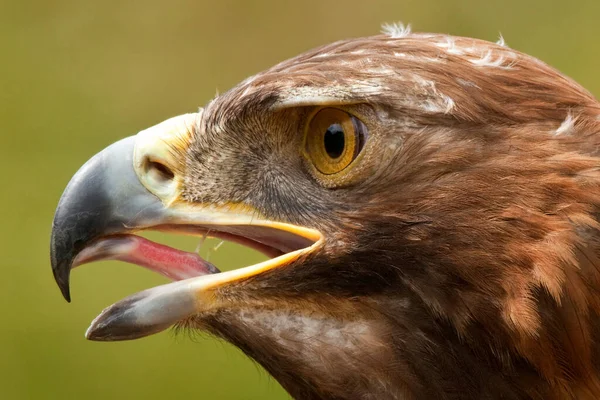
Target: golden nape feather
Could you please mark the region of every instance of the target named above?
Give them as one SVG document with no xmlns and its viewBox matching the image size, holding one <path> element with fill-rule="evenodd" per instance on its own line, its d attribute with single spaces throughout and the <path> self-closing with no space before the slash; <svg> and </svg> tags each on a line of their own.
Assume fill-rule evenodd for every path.
<svg viewBox="0 0 600 400">
<path fill-rule="evenodd" d="M 297 56 L 252 77 L 209 102 L 200 112 L 177 117 L 109 146 L 80 169 L 62 195 L 53 224 L 51 260 L 55 277 L 67 300 L 71 267 L 102 259 L 117 259 L 141 265 L 171 278 L 174 282 L 137 293 L 105 309 L 86 333 L 93 340 L 124 340 L 147 336 L 176 325 L 209 332 L 236 345 L 273 375 L 295 399 L 600 399 L 600 222 L 600 103 L 581 86 L 539 60 L 499 43 L 437 34 L 413 33 L 403 26 L 388 26 L 382 35 L 336 42 Z M 223 238 L 257 249 L 269 258 L 261 263 L 224 273 L 198 256 L 149 241 L 134 234 L 147 229 Z"/>
</svg>

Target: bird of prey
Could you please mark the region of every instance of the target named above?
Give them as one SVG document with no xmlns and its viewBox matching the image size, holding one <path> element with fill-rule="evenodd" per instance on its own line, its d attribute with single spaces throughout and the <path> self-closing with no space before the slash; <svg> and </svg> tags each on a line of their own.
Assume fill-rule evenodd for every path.
<svg viewBox="0 0 600 400">
<path fill-rule="evenodd" d="M 600 104 L 586 89 L 542 62 L 499 43 L 438 34 L 415 33 L 394 25 L 378 36 L 340 41 L 307 52 L 249 78 L 194 113 L 178 116 L 108 146 L 84 165 L 67 186 L 56 211 L 51 241 L 51 259 L 54 277 L 68 301 L 70 269 L 95 260 L 116 259 L 141 265 L 170 277 L 173 282 L 137 293 L 103 310 L 86 333 L 87 339 L 105 341 L 136 339 L 175 325 L 205 331 L 234 344 L 264 367 L 296 399 L 599 399 L 600 391 Z M 225 239 L 261 250 L 269 260 L 225 273 L 196 255 L 149 241 L 135 234 L 149 229 Z"/>
</svg>

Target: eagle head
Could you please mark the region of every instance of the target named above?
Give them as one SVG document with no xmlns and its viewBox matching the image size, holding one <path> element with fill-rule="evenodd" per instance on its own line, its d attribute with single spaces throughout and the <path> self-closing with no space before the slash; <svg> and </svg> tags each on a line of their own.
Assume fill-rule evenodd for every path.
<svg viewBox="0 0 600 400">
<path fill-rule="evenodd" d="M 600 203 L 600 103 L 578 84 L 536 59 L 499 44 L 474 39 L 393 29 L 379 36 L 341 41 L 306 52 L 249 78 L 194 113 L 178 116 L 113 144 L 89 160 L 70 181 L 57 207 L 51 241 L 51 263 L 57 283 L 68 301 L 70 269 L 95 260 L 116 259 L 145 266 L 175 281 L 137 293 L 105 309 L 86 332 L 89 339 L 108 341 L 140 338 L 177 325 L 205 331 L 231 342 L 269 371 L 292 396 L 301 399 L 594 399 L 600 396 L 598 375 L 600 328 L 600 241 L 598 215 Z M 164 246 L 135 235 L 149 229 L 231 240 L 263 252 L 269 260 L 225 273 L 197 255 Z"/>
</svg>

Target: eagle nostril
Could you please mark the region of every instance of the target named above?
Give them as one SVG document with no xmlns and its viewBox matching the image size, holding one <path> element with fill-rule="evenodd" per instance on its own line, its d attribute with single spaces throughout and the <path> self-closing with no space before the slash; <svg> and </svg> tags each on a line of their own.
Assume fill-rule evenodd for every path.
<svg viewBox="0 0 600 400">
<path fill-rule="evenodd" d="M 158 183 L 167 183 L 173 180 L 175 176 L 174 172 L 170 168 L 163 164 L 159 162 L 148 159 L 146 159 L 145 166 L 145 171 L 148 176 L 154 181 Z"/>
</svg>

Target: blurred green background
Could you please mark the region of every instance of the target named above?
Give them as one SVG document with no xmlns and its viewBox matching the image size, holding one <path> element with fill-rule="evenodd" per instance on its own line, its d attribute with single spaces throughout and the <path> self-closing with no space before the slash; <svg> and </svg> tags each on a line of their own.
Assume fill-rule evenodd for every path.
<svg viewBox="0 0 600 400">
<path fill-rule="evenodd" d="M 0 240 L 0 399 L 152 399 L 177 398 L 232 399 L 284 399 L 288 397 L 275 381 L 231 346 L 206 336 L 193 339 L 168 332 L 137 341 L 120 343 L 88 343 L 82 335 L 89 323 L 102 308 L 129 294 L 166 281 L 136 266 L 116 263 L 99 263 L 76 270 L 72 277 L 73 304 L 65 303 L 53 281 L 48 257 L 49 237 L 54 208 L 67 181 L 84 161 L 110 143 L 177 114 L 189 112 L 246 77 L 309 48 L 342 38 L 376 34 L 382 22 L 404 21 L 420 31 L 433 31 L 496 40 L 501 31 L 510 47 L 535 55 L 571 76 L 597 95 L 600 91 L 600 1 L 514 1 L 436 0 L 376 1 L 352 0 L 335 2 L 317 1 L 138 1 L 0 0 L 0 158 L 2 177 Z M 211 255 L 211 260 L 224 269 L 240 267 L 260 260 L 260 255 L 227 243 Z M 198 240 L 164 237 L 159 239 L 183 249 L 194 250 Z M 204 253 L 215 243 L 205 244 Z"/>
</svg>

